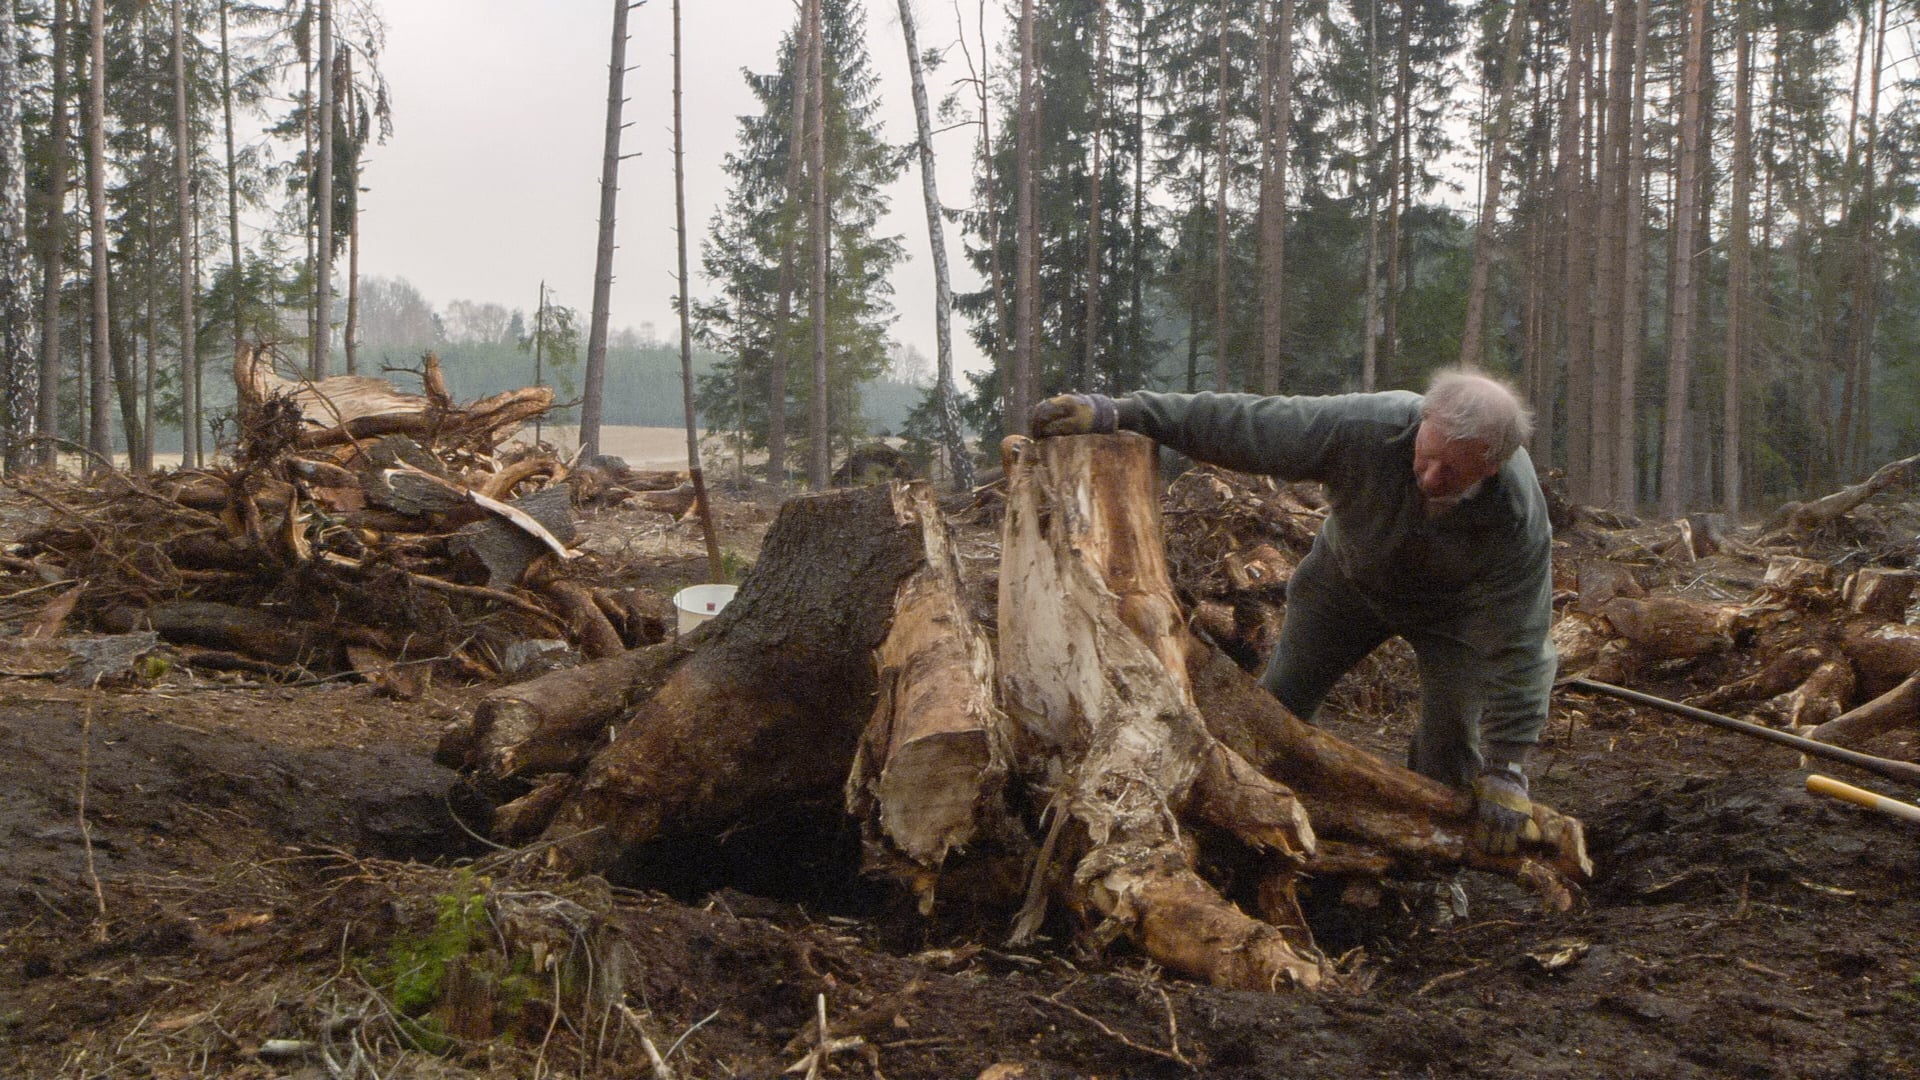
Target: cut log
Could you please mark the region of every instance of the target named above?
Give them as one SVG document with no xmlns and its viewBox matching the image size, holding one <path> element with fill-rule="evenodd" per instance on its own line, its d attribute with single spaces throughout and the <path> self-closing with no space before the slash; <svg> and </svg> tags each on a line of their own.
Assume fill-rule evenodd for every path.
<svg viewBox="0 0 1920 1080">
<path fill-rule="evenodd" d="M 1805 603 L 1810 596 L 1822 599 L 1834 589 L 1835 571 L 1829 564 L 1811 559 L 1789 556 L 1776 556 L 1770 560 L 1763 578 L 1763 590 L 1780 599 Z"/>
<path fill-rule="evenodd" d="M 1752 675 L 1687 699 L 1687 703 L 1703 709 L 1723 710 L 1732 705 L 1768 699 L 1784 694 L 1803 683 L 1822 665 L 1833 658 L 1833 650 L 1828 645 L 1796 647 L 1774 656 Z M 1615 681 L 1596 675 L 1604 681 Z"/>
<path fill-rule="evenodd" d="M 517 500 L 511 505 L 520 516 L 531 519 L 543 535 L 537 535 L 518 520 L 496 514 L 463 526 L 449 541 L 449 550 L 456 555 L 470 556 L 486 567 L 488 587 L 505 588 L 518 584 L 534 561 L 558 544 L 565 550 L 564 544 L 572 542 L 576 534 L 572 513 L 572 492 L 564 482 Z"/>
<path fill-rule="evenodd" d="M 116 609 L 105 616 L 102 623 L 115 632 L 151 629 L 167 642 L 243 654 L 278 666 L 296 665 L 329 671 L 340 666 L 343 630 L 359 644 L 390 646 L 367 631 L 349 627 L 329 628 L 272 613 L 211 602 L 183 601 L 153 605 L 144 609 Z"/>
<path fill-rule="evenodd" d="M 1893 622 L 1903 622 L 1914 594 L 1916 583 L 1920 583 L 1920 572 L 1882 567 L 1865 567 L 1849 576 L 1843 587 L 1843 597 L 1852 613 L 1872 616 Z"/>
<path fill-rule="evenodd" d="M 475 708 L 471 723 L 454 729 L 435 755 L 440 764 L 495 782 L 580 766 L 581 736 L 589 749 L 599 741 L 607 726 L 652 694 L 689 652 L 679 641 L 668 641 L 648 648 L 630 651 L 603 660 L 553 672 L 489 692 Z M 551 748 L 556 743 L 567 743 L 567 752 L 555 755 Z"/>
<path fill-rule="evenodd" d="M 1820 725 L 1835 718 L 1844 711 L 1855 690 L 1856 678 L 1852 665 L 1846 659 L 1836 658 L 1821 663 L 1801 684 L 1779 698 L 1777 703 L 1784 725 L 1793 730 L 1800 731 Z"/>
<path fill-rule="evenodd" d="M 1848 621 L 1841 634 L 1841 648 L 1860 676 L 1862 692 L 1871 696 L 1885 692 L 1920 669 L 1920 627 L 1899 623 L 1883 623 L 1872 618 Z"/>
<path fill-rule="evenodd" d="M 891 628 L 878 653 L 878 702 L 867 725 L 847 783 L 847 810 L 863 824 L 867 869 L 897 877 L 917 896 L 922 914 L 931 914 L 941 870 L 949 853 L 1007 821 L 1001 793 L 1008 769 L 1007 722 L 991 699 L 995 667 L 991 645 L 967 611 L 961 588 L 960 567 L 929 485 L 918 483 L 896 488 L 895 514 L 920 528 L 926 561 L 898 588 Z"/>
<path fill-rule="evenodd" d="M 1891 690 L 1806 732 L 1809 738 L 1859 750 L 1861 743 L 1887 731 L 1902 727 L 1920 728 L 1920 672 L 1916 672 Z"/>
</svg>

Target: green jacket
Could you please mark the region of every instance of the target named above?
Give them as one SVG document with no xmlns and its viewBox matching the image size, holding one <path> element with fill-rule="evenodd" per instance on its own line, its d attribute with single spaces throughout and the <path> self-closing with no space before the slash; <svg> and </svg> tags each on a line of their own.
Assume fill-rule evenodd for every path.
<svg viewBox="0 0 1920 1080">
<path fill-rule="evenodd" d="M 1545 719 L 1551 684 L 1551 531 L 1544 498 L 1527 452 L 1520 448 L 1476 494 L 1440 517 L 1429 517 L 1412 466 L 1422 398 L 1413 392 L 1391 391 L 1333 396 L 1137 393 L 1116 401 L 1119 423 L 1199 461 L 1290 481 L 1320 481 L 1325 489 L 1331 511 L 1316 542 L 1387 621 L 1400 625 L 1445 625 L 1471 611 L 1481 627 L 1492 613 L 1500 637 L 1489 657 L 1486 737 L 1532 743 Z"/>
</svg>

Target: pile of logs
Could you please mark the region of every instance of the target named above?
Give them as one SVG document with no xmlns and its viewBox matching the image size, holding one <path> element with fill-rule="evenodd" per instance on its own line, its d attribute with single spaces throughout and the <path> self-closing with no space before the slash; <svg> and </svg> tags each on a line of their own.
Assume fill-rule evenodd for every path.
<svg viewBox="0 0 1920 1080">
<path fill-rule="evenodd" d="M 1920 574 L 1909 568 L 1867 565 L 1843 575 L 1829 563 L 1786 554 L 1772 554 L 1757 589 L 1744 600 L 1713 602 L 1674 596 L 1651 596 L 1632 574 L 1619 567 L 1596 564 L 1581 568 L 1579 595 L 1554 628 L 1563 675 L 1581 674 L 1609 683 L 1640 683 L 1653 671 L 1713 663 L 1727 675 L 1685 698 L 1689 705 L 1712 710 L 1740 709 L 1753 719 L 1850 748 L 1895 727 L 1920 727 L 1920 628 L 1905 620 Z"/>
<path fill-rule="evenodd" d="M 574 504 L 584 493 L 603 503 L 638 497 L 678 516 L 690 507 L 684 473 L 639 473 L 614 467 L 574 468 L 544 448 L 508 441 L 519 427 L 552 407 L 550 389 L 520 388 L 460 406 L 453 401 L 435 356 L 425 356 L 421 394 L 401 392 L 386 380 L 356 375 L 301 382 L 276 376 L 264 351 L 249 351 L 235 360 L 239 431 L 231 466 L 175 470 L 147 479 L 102 469 L 81 485 L 50 476 L 23 480 L 16 486 L 52 514 L 7 556 L 12 566 L 73 587 L 61 591 L 57 619 L 37 619 L 37 632 L 56 635 L 67 616 L 92 630 L 156 633 L 194 666 L 293 678 L 354 672 L 406 697 L 435 669 L 453 676 L 486 677 L 523 667 L 532 655 L 564 646 L 592 658 L 615 655 L 663 637 L 667 604 L 639 590 L 595 586 L 591 561 L 575 548 Z"/>
</svg>

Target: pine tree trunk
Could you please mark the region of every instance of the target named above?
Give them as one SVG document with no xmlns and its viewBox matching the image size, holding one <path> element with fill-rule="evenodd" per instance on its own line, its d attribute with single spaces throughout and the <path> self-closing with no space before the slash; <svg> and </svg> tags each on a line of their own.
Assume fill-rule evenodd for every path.
<svg viewBox="0 0 1920 1080">
<path fill-rule="evenodd" d="M 45 231 L 40 244 L 42 279 L 37 430 L 43 441 L 37 446 L 37 462 L 44 467 L 52 467 L 57 459 L 59 396 L 67 189 L 71 164 L 68 151 L 71 24 L 68 17 L 69 0 L 53 0 L 50 106 L 47 161 L 48 176 L 45 209 Z"/>
<path fill-rule="evenodd" d="M 1467 308 L 1459 355 L 1460 365 L 1480 366 L 1483 359 L 1488 283 L 1495 229 L 1501 198 L 1510 119 L 1512 89 L 1518 78 L 1518 66 L 1526 30 L 1526 4 L 1514 1 L 1506 30 L 1500 85 L 1497 91 L 1492 122 L 1485 147 L 1485 179 L 1480 216 L 1476 226 Z"/>
<path fill-rule="evenodd" d="M 823 491 L 829 484 L 831 472 L 831 435 L 829 401 L 828 313 L 829 249 L 830 222 L 824 129 L 826 81 L 824 70 L 824 16 L 822 0 L 812 0 L 812 26 L 809 32 L 809 107 L 808 141 L 811 178 L 809 228 L 812 261 L 812 277 L 810 298 L 812 337 L 812 390 L 810 395 L 808 480 L 811 491 Z"/>
<path fill-rule="evenodd" d="M 1735 65 L 1733 143 L 1731 164 L 1726 313 L 1726 349 L 1723 407 L 1723 508 L 1729 518 L 1737 518 L 1745 503 L 1743 459 L 1743 394 L 1746 377 L 1752 262 L 1750 210 L 1752 194 L 1752 58 L 1753 36 L 1751 0 L 1735 0 Z"/>
<path fill-rule="evenodd" d="M 337 103 L 334 82 L 334 50 L 332 0 L 319 0 L 317 78 L 319 89 L 316 178 L 317 190 L 315 283 L 315 332 L 312 361 L 313 377 L 317 380 L 328 376 L 330 364 L 334 234 L 333 207 L 334 200 L 333 179 Z"/>
<path fill-rule="evenodd" d="M 1623 268 L 1628 210 L 1627 164 L 1633 57 L 1631 32 L 1632 0 L 1615 0 L 1602 39 L 1595 48 L 1594 114 L 1599 127 L 1594 174 L 1594 255 L 1590 411 L 1592 420 L 1587 434 L 1591 481 L 1589 498 L 1595 505 L 1616 506 L 1614 454 L 1618 445 L 1619 348 L 1623 336 L 1618 318 L 1625 305 Z"/>
<path fill-rule="evenodd" d="M 1230 389 L 1228 292 L 1229 288 L 1228 237 L 1230 222 L 1228 203 L 1228 183 L 1231 171 L 1229 159 L 1229 134 L 1231 126 L 1229 39 L 1232 0 L 1220 0 L 1217 15 L 1218 48 L 1215 127 L 1214 264 L 1214 391 L 1224 393 Z"/>
<path fill-rule="evenodd" d="M 787 416 L 787 379 L 792 358 L 791 335 L 795 247 L 792 207 L 798 206 L 805 170 L 808 141 L 808 98 L 812 91 L 810 38 L 813 22 L 810 11 L 815 0 L 804 0 L 788 70 L 791 83 L 791 112 L 787 162 L 782 191 L 785 200 L 779 228 L 780 262 L 776 286 L 777 296 L 768 386 L 768 481 L 781 485 L 786 482 Z"/>
<path fill-rule="evenodd" d="M 590 461 L 599 454 L 604 402 L 605 373 L 615 232 L 626 61 L 628 13 L 631 0 L 613 0 L 613 23 L 611 31 L 607 105 L 606 109 L 594 284 L 582 392 L 579 437 L 583 460 Z"/>
<path fill-rule="evenodd" d="M 931 116 L 910 0 L 900 0 L 899 7 L 903 36 L 907 52 L 916 122 L 917 146 L 935 282 L 936 348 L 936 403 L 942 443 L 955 489 L 965 491 L 973 486 L 973 464 L 962 434 L 954 384 L 951 317 L 952 291 L 945 242 L 942 209 L 937 190 Z M 1102 3 L 1103 53 L 1105 7 Z"/>
<path fill-rule="evenodd" d="M 14 13 L 10 3 L 0 13 L 0 395 L 0 461 L 9 473 L 25 463 L 37 420 L 38 370 L 30 341 L 31 305 L 27 290 L 26 261 L 27 257 L 25 160 L 20 108 L 21 93 Z"/>
<path fill-rule="evenodd" d="M 1088 386 L 1091 375 L 1099 370 L 1101 258 L 1102 232 L 1102 190 L 1104 136 L 1107 116 L 1106 83 L 1108 64 L 1108 12 L 1106 0 L 1097 0 L 1095 34 L 1098 40 L 1092 97 L 1092 128 L 1089 134 L 1089 203 L 1087 229 L 1082 348 L 1077 355 L 1077 364 L 1071 383 L 1078 387 Z"/>
<path fill-rule="evenodd" d="M 1380 307 L 1380 264 L 1378 186 L 1375 170 L 1378 153 L 1378 0 L 1369 0 L 1368 19 L 1367 71 L 1368 98 L 1365 123 L 1366 153 L 1358 160 L 1364 179 L 1367 226 L 1361 389 L 1370 393 L 1379 387 Z"/>
<path fill-rule="evenodd" d="M 690 283 L 688 264 L 684 151 L 684 118 L 682 106 L 682 53 L 680 0 L 673 0 L 671 12 L 673 55 L 673 138 L 677 271 L 683 416 L 689 474 L 707 551 L 709 581 L 717 583 L 726 581 L 710 501 L 708 499 L 700 453 L 694 390 L 695 379 L 693 370 Z"/>
<path fill-rule="evenodd" d="M 1708 62 L 1707 0 L 1689 0 L 1689 17 L 1684 60 L 1678 176 L 1674 215 L 1675 241 L 1673 304 L 1665 409 L 1660 504 L 1662 517 L 1679 517 L 1690 497 L 1687 445 L 1691 381 L 1694 358 L 1695 308 L 1698 297 L 1694 262 L 1703 161 L 1702 99 Z"/>
<path fill-rule="evenodd" d="M 1007 410 L 1003 426 L 1006 432 L 1024 431 L 1035 390 L 1036 245 L 1035 171 L 1036 60 L 1034 54 L 1034 0 L 1021 0 L 1019 29 L 1020 57 L 1016 126 L 1016 244 L 1014 336 L 1013 365 L 1008 379 Z"/>
<path fill-rule="evenodd" d="M 1560 120 L 1560 142 L 1557 180 L 1564 222 L 1562 279 L 1565 415 L 1566 475 L 1571 495 L 1578 501 L 1591 501 L 1592 366 L 1590 313 L 1591 237 L 1584 127 L 1588 111 L 1585 91 L 1594 0 L 1572 0 L 1569 52 Z"/>
<path fill-rule="evenodd" d="M 193 235 L 192 163 L 194 155 L 189 119 L 183 0 L 171 0 L 174 94 L 174 143 L 179 272 L 179 371 L 181 400 L 182 462 L 188 466 L 200 461 L 200 419 L 194 407 L 199 399 L 197 341 L 195 262 Z"/>
<path fill-rule="evenodd" d="M 1262 162 L 1260 203 L 1261 327 L 1261 360 L 1258 390 L 1265 394 L 1279 393 L 1284 372 L 1286 328 L 1285 283 L 1285 245 L 1288 207 L 1287 188 L 1291 130 L 1295 0 L 1280 0 L 1278 23 L 1272 28 L 1271 41 L 1262 33 Z M 1268 8 L 1267 0 L 1260 0 L 1263 19 Z"/>
<path fill-rule="evenodd" d="M 221 44 L 220 60 L 227 206 L 227 220 L 232 298 L 231 341 L 234 356 L 240 356 L 245 346 L 245 332 L 241 314 L 244 267 L 240 236 L 237 167 L 229 27 L 229 10 L 232 0 L 220 0 L 219 9 Z"/>
<path fill-rule="evenodd" d="M 1645 235 L 1646 206 L 1644 197 L 1646 124 L 1645 119 L 1646 83 L 1649 65 L 1648 38 L 1652 15 L 1650 0 L 1637 0 L 1634 27 L 1635 39 L 1633 85 L 1627 152 L 1623 293 L 1618 377 L 1616 435 L 1614 492 L 1618 509 L 1631 513 L 1638 505 L 1639 474 L 1637 389 L 1639 370 L 1644 356 L 1647 267 Z"/>
<path fill-rule="evenodd" d="M 110 421 L 113 363 L 111 355 L 107 209 L 105 191 L 105 113 L 104 0 L 91 0 L 89 22 L 89 95 L 87 112 L 89 237 L 91 264 L 91 368 L 88 381 L 89 417 L 87 446 L 102 461 L 113 461 L 113 440 Z"/>
</svg>

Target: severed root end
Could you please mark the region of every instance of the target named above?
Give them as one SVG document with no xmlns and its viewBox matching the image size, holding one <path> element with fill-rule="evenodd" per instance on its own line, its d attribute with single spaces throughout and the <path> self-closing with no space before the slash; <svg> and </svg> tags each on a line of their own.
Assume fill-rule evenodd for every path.
<svg viewBox="0 0 1920 1080">
<path fill-rule="evenodd" d="M 1281 929 L 1251 917 L 1219 895 L 1176 854 L 1158 846 L 1112 845 L 1097 849 L 1083 860 L 1075 877 L 1088 903 L 1124 932 L 1150 957 L 1169 969 L 1220 987 L 1247 990 L 1317 989 L 1333 971 L 1313 946 L 1293 944 Z"/>
<path fill-rule="evenodd" d="M 1594 873 L 1594 866 L 1587 852 L 1582 823 L 1577 819 L 1536 803 L 1534 807 L 1534 819 L 1542 835 L 1542 843 L 1554 852 L 1553 866 L 1560 874 L 1583 881 L 1591 880 Z"/>
<path fill-rule="evenodd" d="M 1256 851 L 1276 853 L 1297 863 L 1314 854 L 1317 841 L 1307 812 L 1290 788 L 1264 775 L 1224 743 L 1214 742 L 1195 780 L 1187 810 L 1203 820 L 1227 831 Z"/>
</svg>

